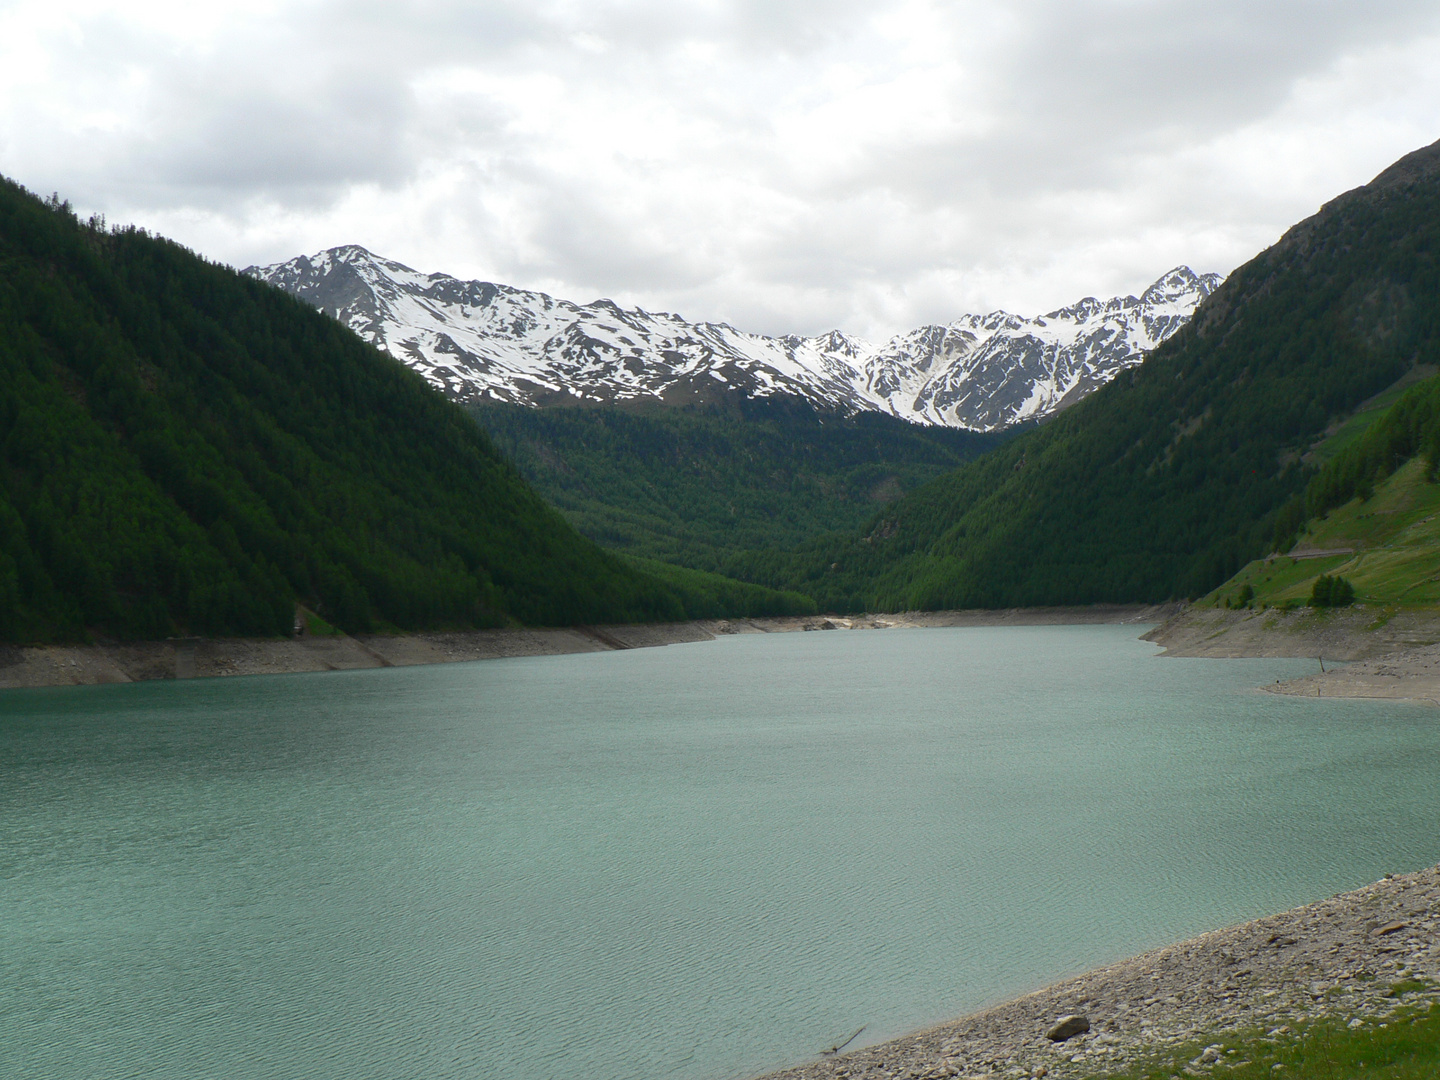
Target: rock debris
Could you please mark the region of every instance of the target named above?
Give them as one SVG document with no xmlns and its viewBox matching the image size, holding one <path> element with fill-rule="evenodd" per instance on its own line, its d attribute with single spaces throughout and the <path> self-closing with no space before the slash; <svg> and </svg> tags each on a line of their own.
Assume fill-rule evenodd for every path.
<svg viewBox="0 0 1440 1080">
<path fill-rule="evenodd" d="M 1435 999 L 1440 978 L 1440 866 L 1409 875 L 1389 877 L 1336 897 L 1174 944 L 1068 980 L 967 1017 L 892 1041 L 775 1073 L 766 1080 L 939 1080 L 952 1077 L 1072 1080 L 1124 1069 L 1161 1051 L 1205 1039 L 1209 1043 L 1183 1070 L 1189 1075 L 1210 1075 L 1227 1057 L 1226 1034 L 1258 1031 L 1277 1042 L 1294 1036 L 1294 1026 L 1320 1018 L 1347 1020 L 1354 1026 L 1381 1019 L 1401 1005 L 1394 985 L 1429 979 L 1429 985 L 1406 996 L 1405 1000 Z M 1054 1032 L 1083 1019 L 1086 1025 L 1061 1041 L 1052 1041 Z"/>
</svg>

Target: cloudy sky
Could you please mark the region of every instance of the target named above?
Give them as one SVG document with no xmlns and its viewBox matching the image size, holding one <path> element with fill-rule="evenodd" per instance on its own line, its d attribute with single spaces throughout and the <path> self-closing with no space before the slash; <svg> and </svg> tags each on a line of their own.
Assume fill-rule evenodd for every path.
<svg viewBox="0 0 1440 1080">
<path fill-rule="evenodd" d="M 1401 154 L 1440 138 L 1440 6 L 1432 0 L 953 0 L 405 0 L 89 3 L 66 0 L 0 0 L 0 173 L 116 222 L 137 222 L 238 267 L 353 241 L 417 267 L 521 285 L 583 302 L 601 296 L 765 332 L 818 332 L 835 326 L 872 337 L 993 307 L 1034 314 L 1086 296 L 1137 291 L 1175 263 L 1228 272 L 1336 193 L 1365 182 Z"/>
</svg>

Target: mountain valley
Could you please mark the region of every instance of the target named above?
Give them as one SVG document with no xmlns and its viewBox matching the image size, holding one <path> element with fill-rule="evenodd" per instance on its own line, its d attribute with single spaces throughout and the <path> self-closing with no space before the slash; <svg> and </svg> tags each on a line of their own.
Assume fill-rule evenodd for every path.
<svg viewBox="0 0 1440 1080">
<path fill-rule="evenodd" d="M 605 547 L 627 554 L 715 572 L 746 549 L 792 549 L 831 531 L 858 527 L 881 507 L 1004 442 L 1020 429 L 992 434 L 914 424 L 882 413 L 862 412 L 849 417 L 817 413 L 801 400 L 775 397 L 706 406 L 636 410 L 607 405 L 578 408 L 538 408 L 502 403 L 478 403 L 465 406 L 524 477 L 584 535 Z"/>
<path fill-rule="evenodd" d="M 1430 372 L 1440 360 L 1440 153 L 1440 142 L 1406 156 L 1369 183 L 1335 198 L 1233 274 L 1200 306 L 1191 322 L 1129 371 L 1062 415 L 904 497 L 859 529 L 789 551 L 758 551 L 726 563 L 725 572 L 754 581 L 800 589 L 834 610 L 888 610 L 1162 601 L 1203 596 L 1268 549 L 1287 550 L 1315 502 L 1301 496 L 1314 475 L 1314 448 L 1375 395 Z"/>
<path fill-rule="evenodd" d="M 998 313 L 901 335 L 879 350 L 844 336 L 763 339 L 722 326 L 415 273 L 351 247 L 239 275 L 141 231 L 79 222 L 67 206 L 7 186 L 0 203 L 0 240 L 6 247 L 0 357 L 11 372 L 1 415 L 10 480 L 0 539 L 0 611 L 10 641 L 286 631 L 296 604 L 349 632 L 682 617 L 1166 601 L 1206 595 L 1268 549 L 1282 550 L 1347 498 L 1365 500 L 1404 460 L 1435 455 L 1425 378 L 1440 366 L 1440 144 L 1417 151 L 1301 223 L 1223 282 L 1177 268 L 1138 298 L 1083 302 L 1032 321 Z M 1430 467 L 1403 473 L 1414 506 L 1428 506 Z M 1358 578 L 1384 602 L 1399 587 Z"/>
</svg>

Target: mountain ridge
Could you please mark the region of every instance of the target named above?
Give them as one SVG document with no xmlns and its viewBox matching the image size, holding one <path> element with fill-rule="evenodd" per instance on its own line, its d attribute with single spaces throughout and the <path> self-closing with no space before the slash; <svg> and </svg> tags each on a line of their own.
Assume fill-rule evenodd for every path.
<svg viewBox="0 0 1440 1080">
<path fill-rule="evenodd" d="M 920 424 L 995 431 L 1054 415 L 1140 361 L 1146 352 L 1173 335 L 1223 279 L 1176 266 L 1136 297 L 1086 298 L 1031 319 L 1000 310 L 916 328 L 878 345 L 837 330 L 811 337 L 752 335 L 723 322 L 690 323 L 674 313 L 627 309 L 606 298 L 583 305 L 507 285 L 424 273 L 351 244 L 278 263 L 246 268 L 243 273 L 283 289 L 342 322 L 461 402 L 498 401 L 523 404 L 711 401 L 731 393 L 755 399 L 787 394 L 842 415 L 879 411 Z"/>
<path fill-rule="evenodd" d="M 796 609 L 797 604 L 695 573 L 664 583 L 579 536 L 520 476 L 464 411 L 389 357 L 295 299 L 135 227 L 108 229 L 99 217 L 81 223 L 68 203 L 41 199 L 0 177 L 0 573 L 0 641 L 16 644 L 95 640 L 128 641 L 200 636 L 289 637 L 303 609 L 348 633 L 663 620 L 769 608 Z"/>
<path fill-rule="evenodd" d="M 1207 594 L 1287 530 L 1285 507 L 1312 476 L 1306 454 L 1334 425 L 1401 380 L 1440 364 L 1440 153 L 1439 143 L 1404 158 L 1367 185 L 1332 200 L 1228 277 L 1181 331 L 1073 410 L 897 500 L 857 533 L 831 536 L 789 552 L 752 552 L 725 565 L 724 572 L 753 581 L 800 588 L 835 610 L 888 610 L 1162 601 Z"/>
</svg>

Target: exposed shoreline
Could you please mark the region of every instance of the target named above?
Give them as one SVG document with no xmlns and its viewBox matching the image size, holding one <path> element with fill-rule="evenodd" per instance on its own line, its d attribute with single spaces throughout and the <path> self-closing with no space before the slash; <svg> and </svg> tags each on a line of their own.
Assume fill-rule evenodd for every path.
<svg viewBox="0 0 1440 1080">
<path fill-rule="evenodd" d="M 200 678 L 407 666 L 501 658 L 609 651 L 705 641 L 729 634 L 937 627 L 1152 623 L 1171 616 L 1174 606 L 1098 605 L 1091 607 L 928 612 L 849 617 L 787 617 L 541 629 L 512 629 L 383 635 L 304 637 L 292 639 L 175 639 L 161 642 L 34 647 L 0 646 L 0 689 L 69 685 L 89 685 L 180 678 Z"/>
<path fill-rule="evenodd" d="M 1440 644 L 1403 650 L 1374 659 L 1345 665 L 1262 688 L 1271 693 L 1310 697 L 1411 700 L 1440 707 Z"/>
<path fill-rule="evenodd" d="M 769 1074 L 767 1080 L 938 1080 L 943 1077 L 1046 1077 L 1073 1080 L 1121 1069 L 1201 1039 L 1219 1043 L 1238 1032 L 1257 1031 L 1278 1041 L 1292 1036 L 1290 1025 L 1323 1018 L 1378 1022 L 1401 1004 L 1387 995 L 1394 983 L 1411 978 L 1440 979 L 1440 866 L 1411 874 L 1387 878 L 1328 899 L 1177 943 L 1086 973 L 960 1019 L 881 1044 Z M 1091 1025 L 1090 1032 L 1055 1043 L 1045 1033 L 1065 1015 L 1084 1015 Z M 1197 1059 L 1185 1071 L 1203 1076 L 1215 1066 Z M 1433 986 L 1407 999 L 1440 999 L 1440 990 Z"/>
<path fill-rule="evenodd" d="M 349 636 L 309 636 L 292 639 L 186 639 L 120 644 L 36 646 L 0 646 L 0 689 L 344 670 L 609 651 L 705 641 L 732 634 L 943 627 L 1158 624 L 1141 638 L 1165 647 L 1164 656 L 1228 658 L 1265 656 L 1317 658 L 1317 663 L 1348 662 L 1305 677 L 1265 687 L 1266 692 L 1303 696 L 1408 699 L 1440 705 L 1440 610 L 1377 611 L 1358 607 L 1324 612 L 1199 609 L 1170 604 L 912 612 L 849 617 L 823 616 L 712 620 L 665 624 L 637 624 Z"/>
<path fill-rule="evenodd" d="M 1315 673 L 1261 688 L 1268 692 L 1296 696 L 1413 700 L 1440 706 L 1440 611 L 1428 609 L 1387 610 L 1358 606 L 1341 609 L 1258 610 L 1186 609 L 1142 637 L 1165 647 L 1165 656 L 1196 657 L 1303 657 L 1316 659 Z"/>
<path fill-rule="evenodd" d="M 1384 609 L 1358 605 L 1334 609 L 1262 609 L 1184 608 L 1142 637 L 1165 648 L 1167 656 L 1226 658 L 1253 657 L 1321 657 L 1342 661 L 1369 660 L 1440 643 L 1440 609 Z"/>
</svg>

